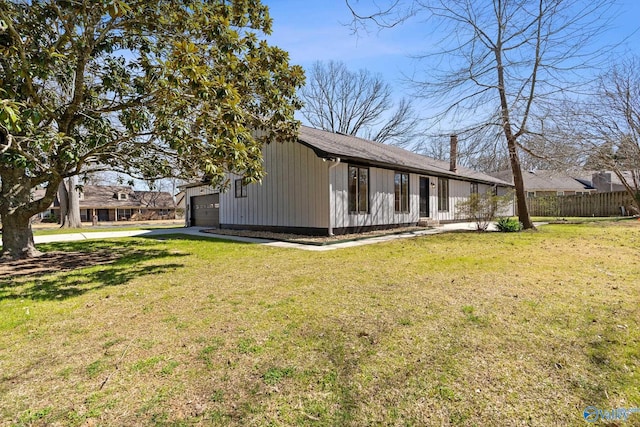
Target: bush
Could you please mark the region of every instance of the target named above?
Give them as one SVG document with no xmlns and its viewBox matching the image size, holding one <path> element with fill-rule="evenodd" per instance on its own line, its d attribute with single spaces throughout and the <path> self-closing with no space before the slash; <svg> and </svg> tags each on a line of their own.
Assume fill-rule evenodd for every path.
<svg viewBox="0 0 640 427">
<path fill-rule="evenodd" d="M 485 231 L 498 214 L 508 208 L 513 202 L 513 198 L 512 194 L 508 194 L 501 196 L 497 196 L 490 190 L 483 194 L 474 193 L 468 198 L 458 202 L 456 205 L 458 219 L 464 219 L 472 221 L 476 223 L 476 229 L 480 231 Z"/>
<path fill-rule="evenodd" d="M 523 226 L 521 222 L 516 219 L 510 218 L 501 218 L 496 222 L 497 229 L 501 232 L 517 232 L 522 230 Z"/>
<path fill-rule="evenodd" d="M 57 223 L 59 222 L 59 218 L 55 215 L 51 214 L 46 216 L 40 221 L 43 223 Z"/>
</svg>

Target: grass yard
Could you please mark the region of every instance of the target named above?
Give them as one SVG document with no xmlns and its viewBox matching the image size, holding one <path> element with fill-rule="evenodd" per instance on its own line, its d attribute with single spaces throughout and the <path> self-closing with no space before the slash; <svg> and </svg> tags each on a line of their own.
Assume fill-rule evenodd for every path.
<svg viewBox="0 0 640 427">
<path fill-rule="evenodd" d="M 64 234 L 91 233 L 96 232 L 125 231 L 148 230 L 160 229 L 181 228 L 184 226 L 171 224 L 167 225 L 150 225 L 146 223 L 138 225 L 112 226 L 83 226 L 83 228 L 70 228 L 50 227 L 34 228 L 33 231 L 34 236 L 44 236 Z"/>
<path fill-rule="evenodd" d="M 358 426 L 379 425 L 424 426 L 584 426 L 583 410 L 591 405 L 607 410 L 640 406 L 640 223 L 636 221 L 571 225 L 548 225 L 533 233 L 451 233 L 320 253 L 176 236 L 163 236 L 157 240 L 137 238 L 41 245 L 42 250 L 74 252 L 75 260 L 103 258 L 102 265 L 24 276 L 18 271 L 0 278 L 0 425 L 107 425 Z M 596 424 L 640 426 L 640 412 L 623 421 Z"/>
</svg>

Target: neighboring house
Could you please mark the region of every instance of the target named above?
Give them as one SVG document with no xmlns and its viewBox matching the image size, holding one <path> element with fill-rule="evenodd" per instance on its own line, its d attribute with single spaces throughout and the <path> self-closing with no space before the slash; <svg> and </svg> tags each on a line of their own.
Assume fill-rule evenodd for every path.
<svg viewBox="0 0 640 427">
<path fill-rule="evenodd" d="M 186 204 L 185 195 L 184 191 L 180 191 L 175 197 L 176 203 L 176 219 L 181 219 L 185 217 L 185 210 Z"/>
<path fill-rule="evenodd" d="M 596 191 L 590 184 L 579 180 L 564 172 L 547 170 L 535 170 L 533 171 L 523 171 L 523 179 L 524 187 L 528 197 L 556 195 L 565 195 L 588 194 Z M 508 170 L 491 173 L 492 176 L 513 184 L 513 176 L 512 171 Z"/>
<path fill-rule="evenodd" d="M 596 189 L 597 192 L 609 192 L 626 191 L 626 187 L 614 171 L 584 171 L 576 175 L 576 179 L 581 182 L 589 185 Z M 631 171 L 622 171 L 622 175 L 625 181 L 633 188 L 637 187 L 633 178 L 633 175 Z"/>
<path fill-rule="evenodd" d="M 509 193 L 512 186 L 508 183 L 485 174 L 456 166 L 455 161 L 449 162 L 438 161 L 400 148 L 354 137 L 301 126 L 298 141 L 265 145 L 263 152 L 266 175 L 261 184 L 244 185 L 239 176 L 230 175 L 230 191 L 222 192 L 206 184 L 199 183 L 182 186 L 186 194 L 186 226 L 206 226 L 235 229 L 282 231 L 309 234 L 328 235 L 412 225 L 422 222 L 447 222 L 464 220 L 455 209 L 457 202 L 468 198 L 472 192 L 496 191 L 499 195 Z M 505 215 L 513 214 L 512 206 Z"/>
<path fill-rule="evenodd" d="M 56 215 L 59 213 L 54 210 L 53 204 L 45 211 L 39 213 L 32 217 L 32 221 L 45 221 L 56 222 Z M 37 200 L 41 199 L 45 196 L 46 190 L 41 188 L 37 188 L 32 191 L 31 200 Z"/>
<path fill-rule="evenodd" d="M 166 192 L 146 191 L 138 191 L 126 186 L 102 186 L 84 185 L 79 195 L 81 222 L 92 222 L 94 218 L 98 221 L 104 222 L 109 221 L 137 220 L 170 219 L 175 218 L 175 202 L 171 194 Z M 56 216 L 60 216 L 60 206 L 57 198 L 51 210 Z"/>
</svg>

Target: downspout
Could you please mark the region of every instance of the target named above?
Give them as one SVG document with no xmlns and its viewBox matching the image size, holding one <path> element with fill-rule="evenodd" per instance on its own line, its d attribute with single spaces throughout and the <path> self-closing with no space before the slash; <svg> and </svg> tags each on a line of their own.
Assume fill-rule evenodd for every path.
<svg viewBox="0 0 640 427">
<path fill-rule="evenodd" d="M 334 202 L 332 182 L 331 171 L 337 166 L 338 166 L 341 160 L 338 156 L 337 158 L 333 159 L 327 159 L 333 162 L 328 169 L 329 191 L 329 206 L 328 229 L 328 236 L 334 236 L 333 227 L 334 223 L 332 213 L 332 209 Z"/>
</svg>

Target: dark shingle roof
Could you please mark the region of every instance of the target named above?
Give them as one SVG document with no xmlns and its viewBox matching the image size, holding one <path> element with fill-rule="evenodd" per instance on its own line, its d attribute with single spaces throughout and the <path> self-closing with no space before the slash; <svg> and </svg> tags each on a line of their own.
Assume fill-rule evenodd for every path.
<svg viewBox="0 0 640 427">
<path fill-rule="evenodd" d="M 334 133 L 305 126 L 300 126 L 299 141 L 313 150 L 321 158 L 334 158 L 338 157 L 343 161 L 363 162 L 374 166 L 463 180 L 508 186 L 513 185 L 508 182 L 468 168 L 458 166 L 456 173 L 449 170 L 449 162 L 441 161 L 394 146 L 375 142 L 352 136 Z"/>
<path fill-rule="evenodd" d="M 536 170 L 534 171 L 523 171 L 523 178 L 524 186 L 527 191 L 583 191 L 593 188 L 577 180 L 577 179 L 563 172 L 548 170 Z M 507 170 L 493 173 L 491 174 L 498 178 L 509 182 L 513 182 L 513 176 L 511 171 Z"/>
<path fill-rule="evenodd" d="M 591 170 L 585 170 L 579 172 L 572 176 L 581 182 L 585 182 L 589 185 L 593 185 L 593 177 L 599 175 L 606 179 L 606 181 L 614 185 L 623 185 L 623 183 L 614 171 L 608 170 L 601 171 Z M 622 175 L 624 179 L 629 185 L 634 186 L 633 176 L 631 171 L 621 171 Z"/>
</svg>

